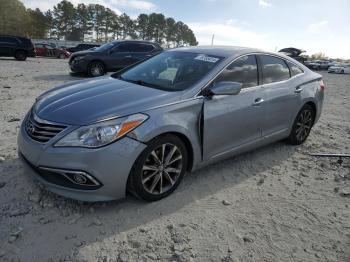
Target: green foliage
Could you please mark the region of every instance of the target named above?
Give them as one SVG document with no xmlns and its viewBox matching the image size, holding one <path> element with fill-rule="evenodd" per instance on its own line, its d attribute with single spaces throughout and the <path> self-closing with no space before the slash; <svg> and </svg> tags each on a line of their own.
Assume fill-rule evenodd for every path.
<svg viewBox="0 0 350 262">
<path fill-rule="evenodd" d="M 13 34 L 21 36 L 26 36 L 28 32 L 28 26 L 29 16 L 24 5 L 20 1 L 16 0 L 0 0 L 0 34 Z"/>
<path fill-rule="evenodd" d="M 312 55 L 311 54 L 311 59 L 314 60 L 327 60 L 328 58 L 324 53 L 320 52 L 321 53 L 316 53 Z"/>
<path fill-rule="evenodd" d="M 198 45 L 196 39 L 191 29 L 181 21 L 177 22 L 172 18 L 166 18 L 162 13 L 140 14 L 134 21 L 125 13 L 118 15 L 112 10 L 102 5 L 96 4 L 92 4 L 86 5 L 82 3 L 75 6 L 67 0 L 63 0 L 53 7 L 53 9 L 43 13 L 38 8 L 34 10 L 25 8 L 23 4 L 18 0 L 0 0 L 0 33 L 5 34 L 25 35 L 34 38 L 53 38 L 60 39 L 85 41 L 83 40 L 92 37 L 99 42 L 106 42 L 115 39 L 140 39 L 154 41 L 165 46 L 170 47 L 188 45 Z"/>
</svg>

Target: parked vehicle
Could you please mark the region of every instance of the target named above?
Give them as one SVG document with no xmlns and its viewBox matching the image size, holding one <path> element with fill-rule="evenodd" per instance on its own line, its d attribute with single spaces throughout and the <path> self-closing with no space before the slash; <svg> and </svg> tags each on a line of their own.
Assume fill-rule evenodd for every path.
<svg viewBox="0 0 350 262">
<path fill-rule="evenodd" d="M 27 57 L 35 57 L 35 53 L 34 46 L 31 40 L 27 38 L 23 37 L 7 35 L 0 35 L 0 56 L 11 56 L 15 57 L 15 59 L 19 61 L 23 61 L 27 59 Z"/>
<path fill-rule="evenodd" d="M 35 49 L 37 56 L 54 57 L 60 58 L 62 59 L 69 58 L 70 54 L 68 51 L 62 48 L 56 48 L 51 45 L 52 44 L 40 43 L 35 43 Z"/>
<path fill-rule="evenodd" d="M 314 60 L 316 61 L 312 61 L 308 63 L 307 64 L 308 68 L 316 70 L 327 70 L 330 65 L 330 62 L 328 61 Z"/>
<path fill-rule="evenodd" d="M 69 63 L 72 72 L 83 72 L 88 74 L 93 77 L 100 76 L 109 71 L 116 71 L 132 64 L 150 57 L 162 51 L 162 48 L 158 44 L 146 41 L 126 40 L 117 40 L 93 49 L 74 53 L 70 58 Z"/>
<path fill-rule="evenodd" d="M 193 170 L 228 157 L 283 139 L 294 145 L 302 144 L 307 138 L 311 129 L 321 115 L 325 87 L 320 75 L 287 56 L 248 48 L 228 47 L 187 47 L 168 50 L 107 77 L 70 83 L 55 88 L 39 96 L 23 121 L 18 138 L 18 152 L 29 173 L 45 184 L 48 189 L 64 196 L 85 201 L 101 201 L 122 198 L 128 191 L 147 201 L 159 200 L 175 190 L 187 170 Z"/>
<path fill-rule="evenodd" d="M 333 73 L 346 74 L 350 74 L 350 64 L 337 64 L 339 65 L 335 65 L 328 68 L 328 73 Z"/>
<path fill-rule="evenodd" d="M 77 46 L 68 48 L 67 49 L 68 52 L 73 53 L 75 52 L 87 50 L 93 48 L 98 47 L 101 45 L 93 44 L 89 44 L 86 43 L 82 44 L 78 44 Z"/>
</svg>

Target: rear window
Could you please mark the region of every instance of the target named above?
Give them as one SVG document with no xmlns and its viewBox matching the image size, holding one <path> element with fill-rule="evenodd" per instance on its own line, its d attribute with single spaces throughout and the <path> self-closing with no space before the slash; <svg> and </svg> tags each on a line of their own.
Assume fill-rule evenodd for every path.
<svg viewBox="0 0 350 262">
<path fill-rule="evenodd" d="M 16 38 L 12 37 L 2 36 L 4 37 L 0 37 L 0 42 L 13 43 L 17 44 L 18 42 Z"/>
<path fill-rule="evenodd" d="M 290 78 L 290 74 L 289 69 L 285 61 L 284 60 L 273 56 L 265 55 L 261 55 L 260 58 L 262 66 L 263 79 L 263 83 L 266 84 L 282 81 L 286 80 Z"/>
<path fill-rule="evenodd" d="M 146 44 L 140 44 L 140 48 L 141 52 L 150 52 L 154 50 L 154 47 L 152 45 Z"/>
<path fill-rule="evenodd" d="M 117 49 L 120 52 L 149 52 L 153 50 L 154 50 L 154 48 L 153 46 L 148 44 L 132 43 L 123 43 L 119 45 Z"/>
<path fill-rule="evenodd" d="M 291 75 L 292 77 L 303 73 L 303 70 L 294 64 L 290 62 L 287 62 L 288 66 L 289 66 Z"/>
</svg>

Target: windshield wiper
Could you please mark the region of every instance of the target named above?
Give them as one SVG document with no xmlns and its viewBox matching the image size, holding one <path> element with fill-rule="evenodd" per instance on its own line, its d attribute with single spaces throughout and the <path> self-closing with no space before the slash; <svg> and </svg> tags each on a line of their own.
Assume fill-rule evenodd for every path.
<svg viewBox="0 0 350 262">
<path fill-rule="evenodd" d="M 129 82 L 139 85 L 148 87 L 161 88 L 165 88 L 163 87 L 162 86 L 151 83 L 146 82 L 142 80 L 133 80 L 124 78 L 120 75 L 118 78 L 118 79 Z"/>
</svg>

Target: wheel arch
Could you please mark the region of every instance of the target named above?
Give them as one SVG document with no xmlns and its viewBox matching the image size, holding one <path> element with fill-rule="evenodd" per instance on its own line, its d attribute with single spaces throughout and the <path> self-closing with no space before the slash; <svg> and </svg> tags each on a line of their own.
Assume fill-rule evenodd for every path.
<svg viewBox="0 0 350 262">
<path fill-rule="evenodd" d="M 24 53 L 28 54 L 28 51 L 24 49 L 20 48 L 21 49 L 16 49 L 14 53 L 16 54 L 18 52 L 26 52 Z"/>
<path fill-rule="evenodd" d="M 307 101 L 304 105 L 304 106 L 307 105 L 311 106 L 312 110 L 313 108 L 314 118 L 317 116 L 317 107 L 315 103 L 316 102 L 311 101 Z"/>
<path fill-rule="evenodd" d="M 105 62 L 100 59 L 96 58 L 97 59 L 93 59 L 88 63 L 88 67 L 93 63 L 97 62 L 101 63 L 104 67 L 104 68 L 107 73 L 107 66 Z"/>
</svg>

